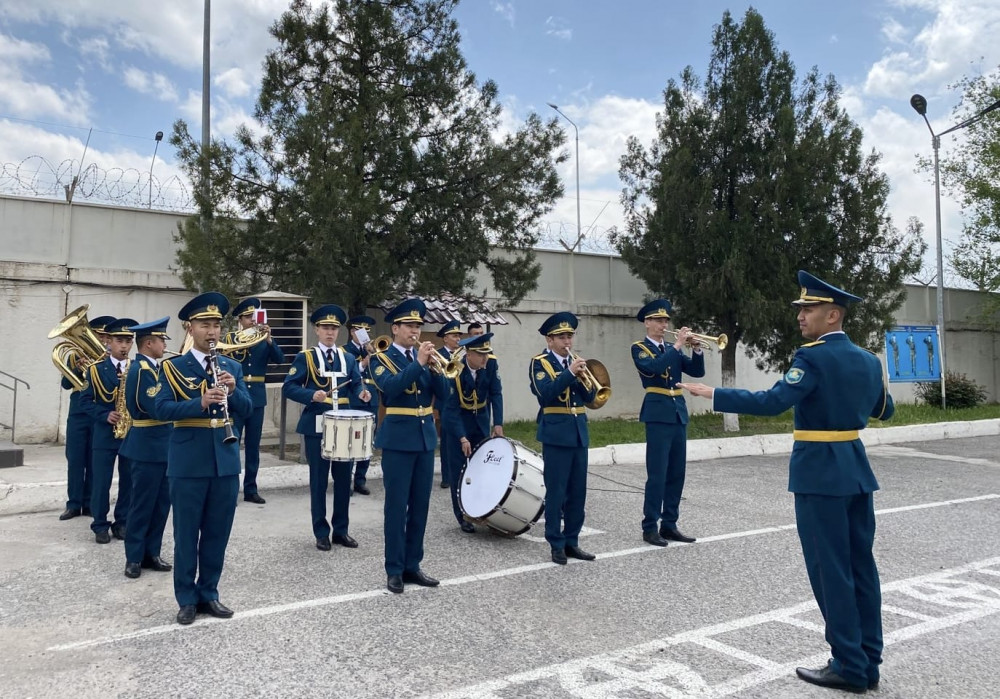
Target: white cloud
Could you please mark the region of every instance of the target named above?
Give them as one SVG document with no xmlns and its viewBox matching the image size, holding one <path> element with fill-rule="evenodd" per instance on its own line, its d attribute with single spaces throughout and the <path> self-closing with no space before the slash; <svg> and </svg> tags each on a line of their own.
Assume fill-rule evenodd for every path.
<svg viewBox="0 0 1000 699">
<path fill-rule="evenodd" d="M 243 69 L 239 68 L 232 68 L 217 76 L 214 80 L 214 84 L 220 87 L 228 97 L 245 97 L 249 95 L 251 91 L 251 86 Z"/>
<path fill-rule="evenodd" d="M 51 57 L 48 48 L 43 44 L 26 41 L 0 33 L 0 61 L 20 63 L 24 62 L 49 61 Z"/>
<path fill-rule="evenodd" d="M 144 71 L 134 66 L 127 66 L 123 72 L 124 81 L 127 86 L 140 93 L 150 95 L 162 101 L 169 102 L 175 102 L 178 98 L 177 92 L 171 81 L 165 76 L 159 73 L 152 73 Z"/>
<path fill-rule="evenodd" d="M 26 79 L 21 68 L 23 63 L 48 63 L 51 57 L 48 49 L 44 45 L 21 40 L 0 34 L 0 110 L 12 116 L 23 118 L 40 118 L 53 119 L 74 125 L 86 123 L 91 99 L 85 88 L 78 83 L 71 88 L 57 89 L 49 85 Z"/>
<path fill-rule="evenodd" d="M 568 41 L 572 39 L 573 30 L 568 25 L 568 21 L 563 18 L 555 16 L 551 16 L 546 19 L 545 24 L 546 28 L 545 33 L 550 36 L 563 40 Z"/>
<path fill-rule="evenodd" d="M 515 9 L 512 2 L 500 2 L 497 0 L 491 0 L 491 6 L 495 13 L 499 14 L 512 28 L 515 26 Z"/>
</svg>

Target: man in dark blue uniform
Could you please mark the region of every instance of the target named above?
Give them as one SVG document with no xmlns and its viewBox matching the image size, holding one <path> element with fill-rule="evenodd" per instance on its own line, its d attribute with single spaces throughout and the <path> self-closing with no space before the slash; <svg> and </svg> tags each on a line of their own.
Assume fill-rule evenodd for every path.
<svg viewBox="0 0 1000 699">
<path fill-rule="evenodd" d="M 422 300 L 414 298 L 403 301 L 388 313 L 385 318 L 391 325 L 393 344 L 384 352 L 374 355 L 371 361 L 372 373 L 385 407 L 385 417 L 376 438 L 375 446 L 382 449 L 382 464 L 385 494 L 384 516 L 385 562 L 388 589 L 394 593 L 403 593 L 405 581 L 430 588 L 440 583 L 419 568 L 424 553 L 423 542 L 434 475 L 434 453 L 437 441 L 431 405 L 435 398 L 440 406 L 446 403 L 449 389 L 445 378 L 427 368 L 435 348 L 432 342 L 419 342 L 426 308 Z"/>
<path fill-rule="evenodd" d="M 235 512 L 240 482 L 239 440 L 226 441 L 229 423 L 234 416 L 247 417 L 253 408 L 239 362 L 216 354 L 218 372 L 216 376 L 211 358 L 211 346 L 222 338 L 221 322 L 230 305 L 225 296 L 217 292 L 205 292 L 188 302 L 178 313 L 179 320 L 188 322 L 193 345 L 187 353 L 163 362 L 155 391 L 154 418 L 173 422 L 174 427 L 170 440 L 167 471 L 173 516 L 174 550 L 174 593 L 179 606 L 177 622 L 190 625 L 198 612 L 229 619 L 234 612 L 219 601 L 218 587 Z"/>
<path fill-rule="evenodd" d="M 358 341 L 357 331 L 362 330 L 369 335 L 368 344 L 374 339 L 370 337 L 376 322 L 374 318 L 365 315 L 351 317 L 347 323 L 351 339 L 343 346 L 343 350 L 355 357 L 365 385 L 370 395 L 370 400 L 363 401 L 351 395 L 350 408 L 371 413 L 377 424 L 379 409 L 378 393 L 371 375 L 369 364 L 370 360 L 369 346 Z M 370 491 L 367 485 L 367 474 L 370 464 L 370 459 L 355 461 L 354 470 L 354 492 L 364 495 L 370 495 Z"/>
<path fill-rule="evenodd" d="M 686 429 L 688 413 L 682 390 L 676 387 L 683 373 L 693 377 L 703 377 L 705 373 L 703 350 L 696 346 L 691 356 L 684 352 L 691 332 L 686 326 L 679 329 L 674 344 L 666 344 L 665 336 L 672 308 L 667 299 L 658 299 L 645 305 L 637 314 L 637 319 L 646 326 L 646 339 L 633 343 L 631 350 L 632 358 L 639 375 L 645 394 L 639 418 L 646 426 L 646 480 L 642 522 L 643 540 L 653 545 L 666 546 L 669 540 L 690 543 L 696 540 L 678 531 L 677 523 L 686 470 Z"/>
<path fill-rule="evenodd" d="M 440 422 L 440 441 L 439 448 L 441 467 L 441 477 L 440 488 L 448 488 L 457 472 L 460 468 L 463 460 L 460 452 L 454 448 L 457 440 L 455 435 L 446 432 L 446 421 L 440 416 L 441 408 L 437 406 Z M 458 349 L 462 336 L 461 323 L 455 319 L 447 322 L 437 331 L 436 336 L 442 339 L 442 346 L 438 351 L 444 358 L 450 360 Z"/>
<path fill-rule="evenodd" d="M 348 407 L 351 395 L 361 400 L 371 397 L 364 385 L 355 358 L 336 346 L 340 328 L 347 318 L 345 311 L 337 305 L 329 304 L 317 308 L 310 317 L 317 335 L 318 344 L 296 356 L 283 383 L 282 391 L 286 398 L 304 405 L 296 431 L 303 435 L 309 467 L 312 527 L 318 550 L 330 551 L 333 543 L 355 549 L 359 543 L 349 535 L 349 507 L 351 491 L 352 461 L 332 461 L 322 458 L 322 414 L 334 408 L 332 393 L 336 389 L 338 406 Z M 333 481 L 333 499 L 331 521 L 326 520 L 326 494 L 331 474 Z M 336 376 L 324 376 L 332 372 Z"/>
<path fill-rule="evenodd" d="M 463 461 L 473 454 L 473 449 L 491 433 L 490 424 L 491 412 L 495 423 L 491 436 L 503 436 L 503 410 L 502 387 L 499 376 L 486 368 L 492 351 L 490 343 L 493 332 L 460 340 L 459 344 L 466 352 L 462 360 L 462 371 L 450 382 L 451 389 L 446 408 L 451 416 L 445 421 L 455 427 L 454 432 L 448 431 L 454 441 L 450 449 L 460 457 L 451 473 L 452 479 L 450 484 L 453 510 L 463 532 L 475 533 L 475 526 L 464 519 L 459 503 L 458 493 Z"/>
<path fill-rule="evenodd" d="M 267 502 L 258 494 L 257 477 L 260 461 L 260 445 L 267 400 L 265 384 L 268 363 L 281 364 L 285 358 L 281 349 L 271 336 L 269 326 L 265 325 L 261 328 L 268 338 L 247 349 L 234 350 L 227 355 L 239 362 L 255 409 L 247 419 L 234 418 L 234 427 L 244 446 L 244 461 L 243 492 L 245 501 L 260 504 Z M 246 298 L 233 309 L 232 315 L 237 318 L 241 331 L 254 326 L 254 313 L 262 307 L 259 298 Z M 228 344 L 238 344 L 236 337 L 238 331 L 227 334 L 224 342 Z"/>
<path fill-rule="evenodd" d="M 126 404 L 131 418 L 131 427 L 124 439 L 119 453 L 130 460 L 132 467 L 132 491 L 125 542 L 125 577 L 139 578 L 142 568 L 163 572 L 169 571 L 173 568 L 161 558 L 162 539 L 170 507 L 169 490 L 166 476 L 169 440 L 173 428 L 171 423 L 153 418 L 160 364 L 166 348 L 168 316 L 158 320 L 130 327 L 136 337 L 137 353 L 129 368 L 125 385 Z"/>
<path fill-rule="evenodd" d="M 82 515 L 90 517 L 92 513 L 90 505 L 92 486 L 92 445 L 94 421 L 87 409 L 81 403 L 82 394 L 86 387 L 90 362 L 86 359 L 80 359 L 72 369 L 84 386 L 79 389 L 64 376 L 61 380 L 62 389 L 71 390 L 69 409 L 66 426 L 65 451 L 67 462 L 67 500 L 65 509 L 58 518 L 63 521 Z M 100 316 L 89 321 L 89 327 L 107 348 L 111 338 L 104 333 L 106 324 L 116 319 L 110 316 Z"/>
<path fill-rule="evenodd" d="M 573 313 L 561 312 L 549 317 L 539 328 L 539 333 L 545 336 L 548 350 L 532 358 L 529 371 L 530 386 L 539 403 L 537 438 L 543 445 L 545 496 L 545 537 L 550 545 L 552 562 L 565 566 L 568 557 L 592 561 L 596 557 L 580 548 L 578 538 L 584 523 L 588 459 L 589 435 L 585 405 L 595 399 L 596 391 L 586 389 L 578 378 L 586 367 L 585 359 L 570 355 L 578 320 Z"/>
<path fill-rule="evenodd" d="M 796 351 L 790 370 L 770 390 L 757 392 L 735 389 L 713 389 L 703 384 L 681 384 L 695 395 L 712 399 L 715 411 L 776 416 L 794 405 L 795 444 L 790 459 L 789 489 L 794 495 L 797 528 L 811 586 L 826 624 L 826 637 L 834 657 L 820 669 L 796 668 L 797 675 L 808 683 L 860 693 L 878 686 L 883 644 L 880 582 L 872 550 L 875 531 L 873 492 L 879 488 L 859 435 L 869 418 L 890 419 L 895 407 L 883 377 L 880 359 L 853 344 L 841 328 L 848 305 L 862 300 L 803 271 L 799 271 L 800 298 L 796 300 L 800 332 L 809 342 Z"/>
<path fill-rule="evenodd" d="M 128 418 L 117 409 L 117 402 L 124 386 L 128 364 L 128 357 L 133 344 L 133 334 L 128 328 L 138 323 L 133 319 L 123 318 L 110 321 L 104 330 L 110 337 L 110 356 L 88 368 L 88 386 L 81 394 L 81 407 L 89 413 L 93 421 L 92 465 L 93 481 L 91 504 L 93 519 L 91 526 L 96 542 L 102 544 L 110 543 L 112 535 L 124 541 L 131 493 L 131 464 L 127 457 L 119 455 L 122 439 L 114 437 L 115 425 Z M 113 525 L 108 519 L 110 507 L 110 491 L 113 479 L 116 459 L 118 464 L 119 483 Z"/>
</svg>

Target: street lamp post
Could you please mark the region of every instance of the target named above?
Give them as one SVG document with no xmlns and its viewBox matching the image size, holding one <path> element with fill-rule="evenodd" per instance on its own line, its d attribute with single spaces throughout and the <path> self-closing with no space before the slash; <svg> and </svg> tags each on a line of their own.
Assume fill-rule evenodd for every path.
<svg viewBox="0 0 1000 699">
<path fill-rule="evenodd" d="M 922 116 L 931 134 L 934 159 L 936 226 L 937 287 L 936 300 L 937 320 L 939 331 L 939 360 L 941 372 L 941 403 L 942 409 L 946 408 L 946 354 L 945 343 L 943 267 L 941 208 L 939 158 L 940 137 L 976 123 L 986 114 L 1000 108 L 1000 100 L 968 119 L 938 134 L 934 133 L 926 114 L 927 108 L 927 99 L 919 94 L 913 94 L 909 102 L 917 113 Z"/>
<path fill-rule="evenodd" d="M 151 208 L 152 193 L 153 185 L 152 174 L 159 143 L 161 142 L 164 135 L 162 131 L 157 131 L 154 137 L 155 142 L 154 151 L 151 162 L 149 177 L 149 195 L 148 208 Z"/>
<path fill-rule="evenodd" d="M 546 103 L 574 127 L 575 139 L 576 181 L 577 237 L 572 246 L 568 246 L 563 242 L 564 247 L 568 249 L 570 256 L 569 287 L 571 302 L 575 313 L 576 308 L 575 289 L 575 271 L 574 256 L 577 246 L 582 242 L 580 183 L 579 134 L 577 124 L 560 110 L 558 106 L 552 103 Z"/>
</svg>

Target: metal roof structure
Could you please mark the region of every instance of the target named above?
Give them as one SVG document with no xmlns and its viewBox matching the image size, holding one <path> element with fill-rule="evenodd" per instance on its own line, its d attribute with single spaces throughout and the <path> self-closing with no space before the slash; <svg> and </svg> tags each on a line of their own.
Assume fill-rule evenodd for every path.
<svg viewBox="0 0 1000 699">
<path fill-rule="evenodd" d="M 455 319 L 463 324 L 474 322 L 492 325 L 509 325 L 508 321 L 491 307 L 485 300 L 458 298 L 451 294 L 444 294 L 436 298 L 419 297 L 414 294 L 403 298 L 422 298 L 427 308 L 424 322 L 432 324 L 443 324 Z M 376 306 L 386 313 L 404 299 L 393 301 L 384 301 Z"/>
</svg>

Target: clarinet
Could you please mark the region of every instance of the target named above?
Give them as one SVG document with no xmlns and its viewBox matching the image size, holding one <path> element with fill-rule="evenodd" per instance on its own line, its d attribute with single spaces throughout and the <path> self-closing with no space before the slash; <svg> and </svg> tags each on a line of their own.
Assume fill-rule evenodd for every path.
<svg viewBox="0 0 1000 699">
<path fill-rule="evenodd" d="M 228 409 L 228 388 L 225 384 L 220 384 L 218 378 L 220 371 L 218 356 L 215 341 L 209 341 L 209 347 L 210 351 L 209 356 L 212 370 L 214 387 L 221 387 L 226 394 L 227 398 L 222 403 L 222 407 L 224 419 L 225 436 L 223 440 L 224 445 L 239 441 L 234 432 Z"/>
</svg>

